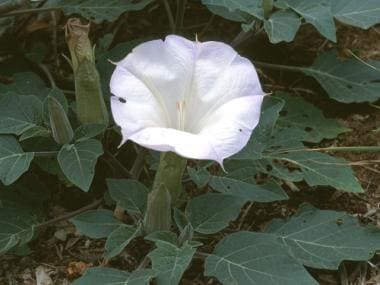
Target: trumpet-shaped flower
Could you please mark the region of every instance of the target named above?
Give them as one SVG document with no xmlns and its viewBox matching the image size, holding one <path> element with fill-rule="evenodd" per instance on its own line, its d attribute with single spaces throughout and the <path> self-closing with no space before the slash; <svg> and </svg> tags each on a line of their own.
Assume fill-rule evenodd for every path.
<svg viewBox="0 0 380 285">
<path fill-rule="evenodd" d="M 261 104 L 264 96 L 254 67 L 249 60 L 238 55 L 234 49 L 222 42 L 193 42 L 178 36 L 169 35 L 165 40 L 155 40 L 146 42 L 138 46 L 117 64 L 110 83 L 111 93 L 116 96 L 111 97 L 111 106 L 114 120 L 121 128 L 123 143 L 129 140 L 151 149 L 165 152 L 170 151 L 187 158 L 215 160 L 221 164 L 224 159 L 240 151 L 247 143 L 259 120 Z"/>
</svg>

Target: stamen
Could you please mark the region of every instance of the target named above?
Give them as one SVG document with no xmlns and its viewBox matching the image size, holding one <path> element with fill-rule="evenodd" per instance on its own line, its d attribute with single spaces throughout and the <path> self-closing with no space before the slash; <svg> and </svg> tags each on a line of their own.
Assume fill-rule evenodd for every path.
<svg viewBox="0 0 380 285">
<path fill-rule="evenodd" d="M 180 130 L 184 130 L 185 128 L 185 116 L 186 112 L 185 111 L 186 107 L 186 103 L 185 100 L 181 100 L 183 101 L 177 101 L 176 103 L 177 113 L 178 111 L 177 118 L 177 129 Z"/>
</svg>

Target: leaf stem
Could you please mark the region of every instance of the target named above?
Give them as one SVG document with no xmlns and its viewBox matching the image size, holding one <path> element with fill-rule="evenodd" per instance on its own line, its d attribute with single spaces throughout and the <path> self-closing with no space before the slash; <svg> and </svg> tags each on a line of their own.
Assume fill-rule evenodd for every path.
<svg viewBox="0 0 380 285">
<path fill-rule="evenodd" d="M 38 152 L 33 152 L 36 157 L 46 157 L 55 156 L 60 152 L 58 151 L 36 151 Z"/>
</svg>

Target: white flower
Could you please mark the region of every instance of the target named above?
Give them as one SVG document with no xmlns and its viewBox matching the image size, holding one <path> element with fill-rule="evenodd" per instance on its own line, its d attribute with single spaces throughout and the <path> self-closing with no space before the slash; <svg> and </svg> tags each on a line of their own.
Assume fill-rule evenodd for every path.
<svg viewBox="0 0 380 285">
<path fill-rule="evenodd" d="M 121 128 L 124 144 L 128 139 L 147 148 L 164 152 L 171 151 L 186 158 L 215 160 L 221 164 L 224 159 L 240 151 L 247 143 L 253 130 L 259 122 L 261 104 L 264 96 L 254 67 L 249 60 L 238 55 L 234 49 L 222 42 L 193 42 L 178 36 L 171 35 L 166 37 L 165 41 L 159 40 L 148 41 L 138 46 L 125 58 L 118 63 L 111 79 L 110 86 L 112 94 L 111 104 L 114 120 Z"/>
</svg>

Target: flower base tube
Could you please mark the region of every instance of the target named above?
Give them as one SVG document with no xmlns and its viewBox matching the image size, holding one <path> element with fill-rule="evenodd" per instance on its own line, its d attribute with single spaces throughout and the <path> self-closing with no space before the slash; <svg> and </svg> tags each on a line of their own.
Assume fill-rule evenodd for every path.
<svg viewBox="0 0 380 285">
<path fill-rule="evenodd" d="M 146 233 L 165 230 L 169 230 L 171 226 L 171 206 L 177 202 L 181 193 L 182 183 L 181 183 L 184 170 L 186 166 L 186 159 L 179 156 L 171 152 L 161 153 L 160 163 L 153 183 L 152 190 L 148 196 L 147 208 L 144 223 L 144 229 Z"/>
</svg>

